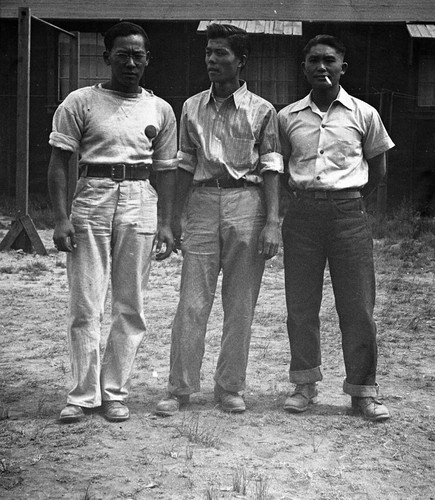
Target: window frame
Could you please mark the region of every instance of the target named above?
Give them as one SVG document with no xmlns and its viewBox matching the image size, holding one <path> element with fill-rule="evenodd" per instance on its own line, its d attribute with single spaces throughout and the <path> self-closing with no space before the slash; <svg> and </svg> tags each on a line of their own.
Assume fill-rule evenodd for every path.
<svg viewBox="0 0 435 500">
<path fill-rule="evenodd" d="M 103 53 L 105 49 L 103 36 L 97 32 L 80 32 L 80 64 L 79 87 L 91 86 L 95 84 L 106 80 L 110 78 L 110 69 L 105 63 L 103 57 Z M 59 102 L 63 101 L 70 91 L 69 82 L 69 67 L 70 55 L 69 51 L 70 43 L 70 38 L 67 34 L 60 33 L 58 39 L 58 53 L 57 62 L 58 66 L 57 91 L 57 97 Z"/>
<path fill-rule="evenodd" d="M 417 106 L 421 108 L 431 108 L 435 107 L 435 54 L 425 51 L 420 53 L 418 63 L 418 73 L 417 96 Z"/>
</svg>

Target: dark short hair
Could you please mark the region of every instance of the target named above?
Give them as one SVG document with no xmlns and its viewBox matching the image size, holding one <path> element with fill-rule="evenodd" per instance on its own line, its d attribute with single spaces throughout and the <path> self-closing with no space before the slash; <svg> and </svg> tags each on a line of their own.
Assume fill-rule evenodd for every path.
<svg viewBox="0 0 435 500">
<path fill-rule="evenodd" d="M 227 39 L 231 49 L 239 59 L 244 55 L 248 58 L 250 51 L 250 42 L 248 33 L 243 29 L 233 25 L 212 23 L 207 26 L 207 40 L 222 38 Z"/>
<path fill-rule="evenodd" d="M 134 23 L 124 21 L 116 24 L 111 27 L 105 32 L 104 37 L 104 43 L 107 51 L 109 51 L 113 48 L 114 42 L 117 37 L 126 37 L 132 35 L 139 35 L 143 37 L 146 51 L 150 51 L 150 42 L 148 36 L 145 31 L 142 27 Z"/>
<path fill-rule="evenodd" d="M 308 54 L 312 47 L 319 44 L 326 45 L 333 48 L 339 54 L 344 58 L 346 52 L 346 48 L 342 42 L 334 36 L 324 34 L 320 34 L 308 41 L 303 50 L 304 57 Z"/>
</svg>

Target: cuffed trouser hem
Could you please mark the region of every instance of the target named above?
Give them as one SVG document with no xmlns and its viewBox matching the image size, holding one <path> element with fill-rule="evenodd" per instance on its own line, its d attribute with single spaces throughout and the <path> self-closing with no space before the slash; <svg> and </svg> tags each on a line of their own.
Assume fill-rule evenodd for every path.
<svg viewBox="0 0 435 500">
<path fill-rule="evenodd" d="M 290 381 L 291 383 L 300 384 L 314 383 L 322 380 L 323 378 L 320 367 L 321 366 L 313 368 L 307 370 L 293 371 L 290 370 L 289 375 Z"/>
<path fill-rule="evenodd" d="M 238 386 L 225 384 L 225 382 L 223 382 L 223 383 L 218 380 L 216 376 L 214 378 L 215 384 L 219 386 L 224 390 L 228 392 L 235 392 L 233 393 L 243 394 L 245 390 L 246 385 L 244 382 L 243 384 Z"/>
<path fill-rule="evenodd" d="M 80 407 L 89 409 L 98 408 L 101 406 L 102 402 L 96 403 L 91 403 L 81 402 L 75 399 L 67 398 L 67 402 L 66 403 L 67 405 L 80 406 Z"/>
<path fill-rule="evenodd" d="M 377 383 L 374 385 L 355 385 L 351 384 L 344 380 L 343 387 L 343 391 L 347 394 L 354 397 L 378 397 L 379 386 Z"/>
<path fill-rule="evenodd" d="M 196 393 L 200 392 L 200 387 L 192 388 L 187 387 L 180 388 L 170 383 L 168 385 L 168 392 L 173 395 L 178 396 L 187 396 Z"/>
</svg>

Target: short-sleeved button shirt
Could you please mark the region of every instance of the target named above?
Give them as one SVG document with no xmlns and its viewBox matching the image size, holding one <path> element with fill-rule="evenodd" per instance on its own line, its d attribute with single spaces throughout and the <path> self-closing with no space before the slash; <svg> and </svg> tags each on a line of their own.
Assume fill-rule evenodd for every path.
<svg viewBox="0 0 435 500">
<path fill-rule="evenodd" d="M 290 175 L 289 184 L 292 189 L 337 190 L 363 187 L 368 181 L 368 160 L 391 149 L 394 145 L 386 130 L 376 109 L 365 102 L 349 95 L 341 86 L 338 95 L 326 113 L 322 113 L 312 100 L 311 93 L 303 99 L 287 106 L 278 113 L 280 137 L 285 166 Z"/>
</svg>

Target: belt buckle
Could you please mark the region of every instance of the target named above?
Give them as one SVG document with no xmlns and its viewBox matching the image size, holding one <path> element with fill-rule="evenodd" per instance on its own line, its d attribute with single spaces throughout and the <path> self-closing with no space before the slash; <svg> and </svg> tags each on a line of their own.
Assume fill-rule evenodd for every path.
<svg viewBox="0 0 435 500">
<path fill-rule="evenodd" d="M 115 164 L 111 166 L 111 178 L 112 180 L 117 182 L 121 182 L 125 180 L 126 165 L 122 163 L 118 164 Z"/>
<path fill-rule="evenodd" d="M 324 200 L 328 199 L 328 192 L 326 191 L 315 191 L 314 194 L 314 198 L 316 199 L 320 199 Z"/>
</svg>

